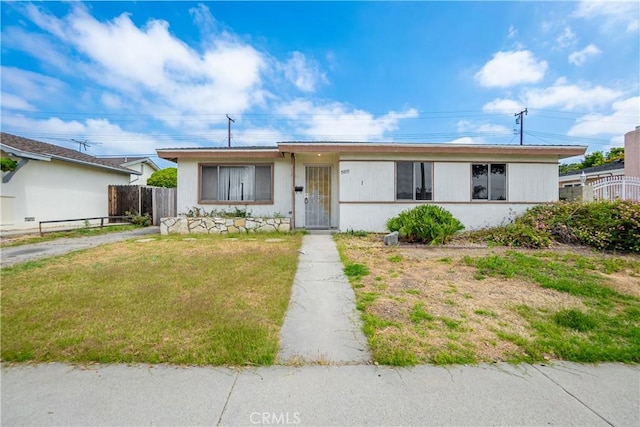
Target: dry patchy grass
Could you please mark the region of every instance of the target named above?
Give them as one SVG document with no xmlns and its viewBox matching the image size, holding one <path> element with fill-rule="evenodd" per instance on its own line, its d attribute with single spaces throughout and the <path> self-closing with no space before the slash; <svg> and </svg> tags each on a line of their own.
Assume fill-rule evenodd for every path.
<svg viewBox="0 0 640 427">
<path fill-rule="evenodd" d="M 499 248 L 475 247 L 471 248 L 404 245 L 393 247 L 384 246 L 379 235 L 360 237 L 341 235 L 336 238 L 345 264 L 363 265 L 370 273 L 352 278 L 374 358 L 382 363 L 403 365 L 421 363 L 474 363 L 482 361 L 511 361 L 562 358 L 595 361 L 599 358 L 639 362 L 632 355 L 640 349 L 640 315 L 640 258 L 607 256 L 588 251 L 575 251 L 569 248 L 543 251 L 526 250 L 516 251 Z M 554 344 L 540 341 L 550 334 L 557 340 L 568 339 L 552 321 L 553 314 L 566 311 L 591 313 L 604 325 L 615 324 L 631 331 L 620 351 L 604 355 L 584 350 L 579 342 L 570 349 L 555 349 Z M 483 273 L 474 260 L 521 263 L 523 267 L 539 259 L 554 264 L 559 269 L 549 272 L 552 276 L 559 271 L 585 268 L 577 271 L 595 288 L 606 287 L 605 295 L 592 298 L 534 280 L 521 269 L 508 278 L 498 274 Z M 608 318 L 619 312 L 625 312 L 624 318 Z M 511 256 L 515 253 L 523 254 L 522 260 Z M 581 340 L 587 336 L 572 337 Z"/>
<path fill-rule="evenodd" d="M 236 365 L 273 363 L 278 349 L 278 335 L 288 303 L 301 241 L 301 235 L 278 235 L 279 241 L 267 242 L 269 235 L 250 235 L 232 239 L 216 236 L 189 238 L 174 236 L 111 244 L 63 256 L 2 269 L 2 361 L 19 361 L 113 362 Z"/>
</svg>

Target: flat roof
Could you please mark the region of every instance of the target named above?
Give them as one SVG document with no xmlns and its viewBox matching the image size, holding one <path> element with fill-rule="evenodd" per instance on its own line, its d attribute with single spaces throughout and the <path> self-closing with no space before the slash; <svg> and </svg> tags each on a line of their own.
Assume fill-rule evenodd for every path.
<svg viewBox="0 0 640 427">
<path fill-rule="evenodd" d="M 280 157 L 286 153 L 369 153 L 444 154 L 461 154 L 532 155 L 557 156 L 558 159 L 582 155 L 586 152 L 587 146 L 567 145 L 513 145 L 463 144 L 388 143 L 356 142 L 342 142 L 320 141 L 312 142 L 293 141 L 289 142 L 278 142 L 277 147 L 270 146 L 248 147 L 212 147 L 161 149 L 157 150 L 159 157 L 175 161 L 179 158 L 194 158 L 211 156 L 218 158 L 273 158 Z"/>
</svg>

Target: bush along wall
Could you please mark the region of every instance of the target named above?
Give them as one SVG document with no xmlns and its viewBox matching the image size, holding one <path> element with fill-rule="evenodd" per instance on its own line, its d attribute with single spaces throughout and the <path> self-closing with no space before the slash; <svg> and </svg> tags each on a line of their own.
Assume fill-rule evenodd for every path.
<svg viewBox="0 0 640 427">
<path fill-rule="evenodd" d="M 447 210 L 438 206 L 425 204 L 411 209 L 400 212 L 398 216 L 390 218 L 385 225 L 391 232 L 398 231 L 400 238 L 409 242 L 415 242 L 431 244 L 444 244 L 454 235 L 464 229 L 462 223 L 457 219 Z"/>
<path fill-rule="evenodd" d="M 553 242 L 568 244 L 577 244 L 589 246 L 601 250 L 619 250 L 640 253 L 640 203 L 626 200 L 582 202 L 558 202 L 537 206 L 529 209 L 521 216 L 516 218 L 513 224 L 484 230 L 477 232 L 488 242 L 501 245 L 535 248 L 549 247 Z"/>
</svg>

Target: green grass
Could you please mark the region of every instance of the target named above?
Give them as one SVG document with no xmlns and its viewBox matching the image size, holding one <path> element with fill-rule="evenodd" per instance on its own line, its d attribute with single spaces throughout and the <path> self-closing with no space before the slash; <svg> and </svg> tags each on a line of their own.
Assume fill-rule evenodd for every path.
<svg viewBox="0 0 640 427">
<path fill-rule="evenodd" d="M 583 256 L 546 253 L 538 255 L 529 255 L 508 250 L 503 256 L 494 255 L 483 258 L 465 259 L 466 265 L 474 265 L 483 276 L 503 277 L 507 279 L 516 277 L 528 279 L 542 287 L 568 293 L 581 299 L 588 310 L 568 309 L 536 309 L 526 306 L 517 306 L 512 309 L 528 321 L 533 337 L 529 339 L 515 334 L 501 334 L 501 338 L 510 341 L 523 349 L 526 354 L 516 360 L 541 361 L 547 355 L 566 360 L 581 362 L 593 362 L 614 361 L 634 363 L 640 363 L 640 299 L 617 291 L 610 287 L 606 277 L 598 272 L 609 274 L 626 268 L 634 272 L 639 268 L 637 261 L 627 261 L 621 258 L 587 258 Z"/>
<path fill-rule="evenodd" d="M 231 241 L 220 236 L 191 236 L 196 240 L 185 240 L 183 236 L 170 236 L 143 243 L 130 241 L 107 245 L 59 257 L 16 265 L 1 270 L 2 314 L 1 356 L 4 362 L 34 361 L 41 362 L 167 363 L 203 365 L 260 365 L 273 363 L 277 354 L 279 334 L 288 303 L 302 235 L 277 234 L 285 242 L 271 243 L 263 242 L 270 236 L 254 234 Z"/>
<path fill-rule="evenodd" d="M 0 242 L 0 247 L 10 247 L 44 242 L 64 238 L 74 238 L 88 236 L 92 236 L 112 233 L 133 230 L 141 227 L 140 226 L 134 225 L 114 225 L 100 228 L 92 227 L 85 227 L 72 230 L 46 233 L 42 236 L 38 235 L 31 235 L 17 236 L 14 238 L 7 238 Z"/>
</svg>

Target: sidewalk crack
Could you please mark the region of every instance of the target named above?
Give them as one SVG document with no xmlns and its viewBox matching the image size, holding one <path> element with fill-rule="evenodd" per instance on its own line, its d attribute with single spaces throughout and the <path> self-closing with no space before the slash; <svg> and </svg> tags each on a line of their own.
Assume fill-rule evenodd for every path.
<svg viewBox="0 0 640 427">
<path fill-rule="evenodd" d="M 604 422 L 613 427 L 615 425 L 597 412 L 575 395 L 572 393 L 559 383 L 545 373 L 536 366 L 534 365 L 530 365 L 545 377 L 577 401 L 591 412 L 604 421 Z"/>
<path fill-rule="evenodd" d="M 233 383 L 230 389 L 221 412 L 218 420 L 216 424 L 216 426 L 220 426 L 223 417 L 230 399 L 238 379 L 240 374 L 240 370 L 237 370 L 235 376 Z"/>
</svg>

